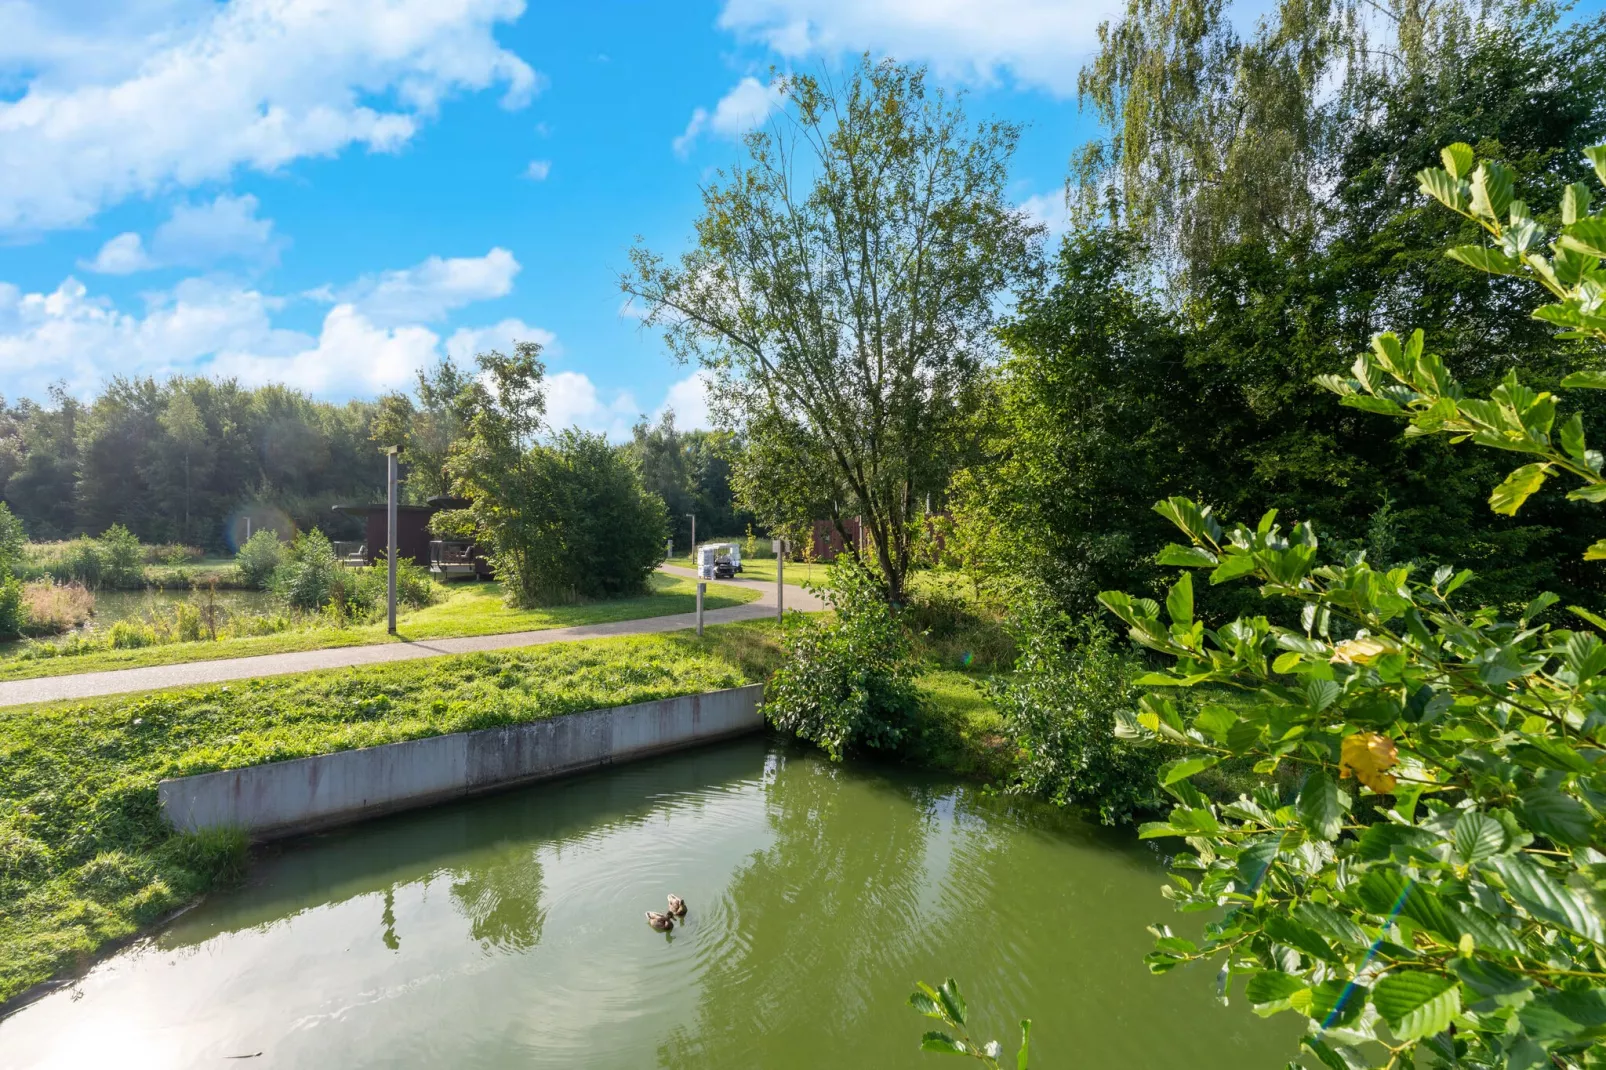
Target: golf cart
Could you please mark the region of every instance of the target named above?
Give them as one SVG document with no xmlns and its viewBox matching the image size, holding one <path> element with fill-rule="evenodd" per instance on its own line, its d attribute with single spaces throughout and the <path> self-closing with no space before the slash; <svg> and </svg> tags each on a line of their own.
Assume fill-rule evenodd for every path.
<svg viewBox="0 0 1606 1070">
<path fill-rule="evenodd" d="M 739 545 L 735 543 L 708 543 L 699 547 L 697 556 L 699 577 L 707 579 L 732 579 L 743 571 Z"/>
</svg>

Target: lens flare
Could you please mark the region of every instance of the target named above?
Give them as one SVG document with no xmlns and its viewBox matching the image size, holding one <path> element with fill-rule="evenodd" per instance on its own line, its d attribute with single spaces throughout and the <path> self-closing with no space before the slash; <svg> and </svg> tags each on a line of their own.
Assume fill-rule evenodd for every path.
<svg viewBox="0 0 1606 1070">
<path fill-rule="evenodd" d="M 252 534 L 265 529 L 270 529 L 277 532 L 281 540 L 288 541 L 293 538 L 296 530 L 295 524 L 283 509 L 267 503 L 256 502 L 241 505 L 224 520 L 224 537 L 230 548 L 237 551 Z"/>
</svg>

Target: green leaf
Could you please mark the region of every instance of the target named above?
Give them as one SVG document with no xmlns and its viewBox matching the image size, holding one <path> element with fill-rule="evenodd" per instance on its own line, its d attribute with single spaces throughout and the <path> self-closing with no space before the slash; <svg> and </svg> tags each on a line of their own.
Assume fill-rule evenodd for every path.
<svg viewBox="0 0 1606 1070">
<path fill-rule="evenodd" d="M 1354 947 L 1366 947 L 1370 941 L 1363 929 L 1348 916 L 1326 905 L 1303 899 L 1294 907 L 1294 916 L 1303 923 L 1331 938 Z"/>
<path fill-rule="evenodd" d="M 1566 375 L 1560 382 L 1561 387 L 1573 389 L 1606 389 L 1606 371 L 1578 371 Z"/>
<path fill-rule="evenodd" d="M 1028 1063 L 1029 1041 L 1032 1021 L 1024 1018 L 1020 1023 L 1022 1038 L 1016 1061 L 1016 1070 L 1028 1070 Z"/>
<path fill-rule="evenodd" d="M 908 1005 L 924 1016 L 940 1020 L 944 1017 L 944 1013 L 935 996 L 928 986 L 921 984 L 920 989 L 909 996 Z"/>
<path fill-rule="evenodd" d="M 1606 633 L 1606 619 L 1583 607 L 1575 606 L 1567 606 L 1568 611 L 1587 621 L 1601 631 Z"/>
<path fill-rule="evenodd" d="M 1606 145 L 1598 145 L 1584 149 L 1585 156 L 1591 163 L 1599 180 L 1606 185 Z"/>
<path fill-rule="evenodd" d="M 1527 499 L 1540 488 L 1547 476 L 1549 465 L 1544 463 L 1532 463 L 1514 470 L 1491 494 L 1489 502 L 1494 512 L 1501 515 L 1513 516 Z"/>
<path fill-rule="evenodd" d="M 1437 200 L 1456 211 L 1465 211 L 1467 204 L 1466 184 L 1439 168 L 1430 168 L 1416 173 L 1421 192 Z"/>
<path fill-rule="evenodd" d="M 1589 903 L 1557 881 L 1534 860 L 1522 854 L 1491 859 L 1485 864 L 1499 874 L 1512 898 L 1537 918 L 1553 922 L 1598 943 L 1606 940 L 1606 933 L 1600 917 Z"/>
<path fill-rule="evenodd" d="M 1477 811 L 1466 811 L 1457 821 L 1450 838 L 1456 860 L 1465 865 L 1492 857 L 1504 849 L 1506 840 L 1503 826 L 1495 819 Z"/>
<path fill-rule="evenodd" d="M 1267 970 L 1256 974 L 1249 979 L 1245 989 L 1245 998 L 1258 1009 L 1270 1006 L 1280 1010 L 1293 995 L 1304 990 L 1307 986 L 1303 981 L 1289 974 L 1273 970 Z"/>
<path fill-rule="evenodd" d="M 1264 928 L 1266 935 L 1275 941 L 1297 949 L 1319 961 L 1333 962 L 1337 960 L 1333 950 L 1315 930 L 1290 917 L 1274 914 L 1265 921 Z"/>
<path fill-rule="evenodd" d="M 1473 213 L 1497 222 L 1504 218 L 1511 203 L 1513 192 L 1512 174 L 1508 168 L 1496 161 L 1486 161 L 1478 166 L 1471 179 L 1470 205 Z"/>
<path fill-rule="evenodd" d="M 1587 186 L 1582 183 L 1573 183 L 1564 188 L 1561 208 L 1563 225 L 1571 225 L 1588 214 L 1592 198 L 1591 192 Z"/>
<path fill-rule="evenodd" d="M 1562 237 L 1558 239 L 1558 245 L 1592 256 L 1606 257 L 1606 218 L 1592 216 L 1583 218 L 1564 228 Z"/>
<path fill-rule="evenodd" d="M 936 995 L 947 1014 L 947 1020 L 954 1024 L 964 1025 L 966 1018 L 966 1005 L 956 981 L 952 978 L 948 978 L 936 991 Z"/>
<path fill-rule="evenodd" d="M 1606 539 L 1598 540 L 1587 548 L 1583 556 L 1583 560 L 1606 560 Z"/>
<path fill-rule="evenodd" d="M 1414 1040 L 1443 1031 L 1460 1009 L 1459 989 L 1454 981 L 1438 975 L 1421 972 L 1404 972 L 1387 975 L 1372 989 L 1371 1001 L 1400 1040 Z"/>
<path fill-rule="evenodd" d="M 1315 837 L 1324 840 L 1336 839 L 1341 829 L 1345 806 L 1337 784 L 1325 771 L 1317 770 L 1309 775 L 1300 793 L 1296 808 L 1303 826 Z"/>
<path fill-rule="evenodd" d="M 923 1034 L 920 1047 L 922 1051 L 961 1055 L 972 1054 L 963 1043 L 944 1033 L 936 1031 L 932 1031 Z"/>
<path fill-rule="evenodd" d="M 1219 763 L 1220 757 L 1213 755 L 1176 760 L 1166 764 L 1161 771 L 1161 786 L 1169 786 L 1214 766 Z"/>
<path fill-rule="evenodd" d="M 1520 814 L 1531 829 L 1555 842 L 1571 846 L 1583 846 L 1589 844 L 1594 826 L 1594 817 L 1583 804 L 1551 788 L 1538 787 L 1522 792 Z"/>
<path fill-rule="evenodd" d="M 1248 553 L 1228 553 L 1209 578 L 1213 586 L 1254 572 L 1257 566 L 1254 556 Z"/>
<path fill-rule="evenodd" d="M 1217 563 L 1217 556 L 1201 547 L 1185 546 L 1173 543 L 1166 546 L 1156 557 L 1156 562 L 1162 566 L 1185 567 L 1214 567 Z"/>
<path fill-rule="evenodd" d="M 1474 160 L 1474 152 L 1469 144 L 1458 142 L 1441 149 L 1441 158 L 1445 169 L 1451 177 L 1458 179 L 1466 177 L 1472 171 Z"/>
<path fill-rule="evenodd" d="M 1516 275 L 1523 273 L 1523 266 L 1520 260 L 1497 249 L 1486 249 L 1480 246 L 1467 245 L 1449 248 L 1445 254 L 1448 258 L 1461 262 L 1486 273 L 1504 275 Z"/>
<path fill-rule="evenodd" d="M 1577 459 L 1584 459 L 1586 447 L 1585 437 L 1581 415 L 1574 412 L 1559 428 L 1559 438 L 1564 450 L 1571 456 Z"/>
<path fill-rule="evenodd" d="M 1184 573 L 1169 590 L 1166 600 L 1168 614 L 1173 624 L 1187 626 L 1193 622 L 1194 604 L 1191 574 Z"/>
</svg>

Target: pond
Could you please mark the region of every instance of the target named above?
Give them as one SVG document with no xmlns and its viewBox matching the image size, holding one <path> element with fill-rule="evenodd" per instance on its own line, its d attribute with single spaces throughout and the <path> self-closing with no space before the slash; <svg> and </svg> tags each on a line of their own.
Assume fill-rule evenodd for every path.
<svg viewBox="0 0 1606 1070">
<path fill-rule="evenodd" d="M 1014 1045 L 1016 1015 L 1034 1017 L 1034 1068 L 1185 1067 L 1195 1070 L 1284 1066 L 1297 1041 L 1295 1022 L 1258 1020 L 1240 1003 L 1221 1008 L 1204 969 L 1152 977 L 1142 965 L 1148 922 L 1176 920 L 1158 891 L 1163 869 L 1152 850 L 1044 807 L 1001 800 L 942 778 L 865 765 L 834 766 L 786 744 L 754 738 L 374 822 L 288 844 L 255 860 L 246 886 L 210 898 L 162 933 L 103 962 L 80 981 L 0 1022 L 0 1048 L 8 1067 L 650 1067 L 700 1068 L 947 1067 L 960 1062 L 915 1050 L 928 1021 L 904 1006 L 914 979 L 960 978 L 980 1031 Z M 648 929 L 642 911 L 662 908 L 669 891 L 687 898 L 689 918 L 670 935 Z"/>
<path fill-rule="evenodd" d="M 95 594 L 95 613 L 88 626 L 89 630 L 105 630 L 118 621 L 143 616 L 153 611 L 167 612 L 174 603 L 188 601 L 205 602 L 209 597 L 230 616 L 265 615 L 277 612 L 279 607 L 270 593 L 258 590 L 220 589 L 214 592 L 192 592 L 187 589 L 149 589 L 133 591 L 102 590 Z"/>
</svg>

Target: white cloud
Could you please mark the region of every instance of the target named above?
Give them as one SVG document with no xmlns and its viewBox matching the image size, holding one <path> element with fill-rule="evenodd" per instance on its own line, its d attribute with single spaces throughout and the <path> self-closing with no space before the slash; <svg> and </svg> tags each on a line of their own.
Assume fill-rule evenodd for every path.
<svg viewBox="0 0 1606 1070">
<path fill-rule="evenodd" d="M 987 83 L 1007 70 L 1021 82 L 1067 98 L 1075 93 L 1079 67 L 1097 48 L 1096 28 L 1101 21 L 1119 16 L 1127 6 L 1120 0 L 1068 3 L 1062 0 L 727 0 L 718 21 L 721 27 L 762 41 L 785 56 L 867 51 L 891 54 L 901 60 L 930 62 L 940 75 Z"/>
<path fill-rule="evenodd" d="M 507 107 L 521 106 L 539 88 L 540 78 L 523 60 L 496 44 L 494 26 L 522 15 L 523 0 L 238 0 L 219 5 L 182 2 L 146 23 L 51 16 L 51 0 L 9 0 L 0 10 L 0 35 L 0 74 L 27 81 L 24 94 L 0 103 L 0 231 L 34 231 L 81 224 L 106 206 L 129 197 L 226 178 L 241 167 L 271 172 L 301 157 L 331 155 L 353 145 L 390 152 L 406 142 L 449 94 L 502 86 Z"/>
<path fill-rule="evenodd" d="M 530 325 L 517 318 L 509 318 L 491 326 L 480 328 L 461 328 L 453 332 L 446 342 L 446 353 L 454 362 L 465 365 L 469 364 L 477 354 L 494 350 L 506 354 L 513 354 L 515 342 L 534 342 L 542 346 L 544 357 L 553 357 L 562 352 L 552 331 Z"/>
<path fill-rule="evenodd" d="M 105 274 L 122 275 L 146 270 L 157 265 L 145 250 L 140 235 L 134 232 L 125 232 L 110 239 L 103 245 L 93 261 L 80 261 L 80 266 L 89 271 Z"/>
<path fill-rule="evenodd" d="M 778 80 L 766 85 L 748 75 L 720 99 L 712 113 L 701 107 L 696 108 L 683 133 L 673 141 L 673 148 L 677 155 L 685 157 L 699 136 L 706 130 L 723 137 L 734 139 L 761 125 L 782 104 L 783 94 Z"/>
<path fill-rule="evenodd" d="M 1018 207 L 1026 214 L 1032 223 L 1046 227 L 1050 239 L 1056 239 L 1065 233 L 1070 227 L 1069 213 L 1064 192 L 1051 194 L 1035 194 L 1025 199 Z"/>
<path fill-rule="evenodd" d="M 547 160 L 532 160 L 526 168 L 525 177 L 535 181 L 543 181 L 549 176 L 551 169 L 551 162 Z"/>
<path fill-rule="evenodd" d="M 431 257 L 414 267 L 367 277 L 341 289 L 327 288 L 309 292 L 308 297 L 351 304 L 367 318 L 382 325 L 438 320 L 456 308 L 479 301 L 501 297 L 511 292 L 514 279 L 521 267 L 510 251 L 497 247 L 482 257 L 452 258 Z"/>
<path fill-rule="evenodd" d="M 258 199 L 251 195 L 237 196 L 222 194 L 209 203 L 195 204 L 182 202 L 175 206 L 169 218 L 155 230 L 148 253 L 140 236 L 132 232 L 121 234 L 106 242 L 93 262 L 80 263 L 87 270 L 109 274 L 124 274 L 166 266 L 206 267 L 231 259 L 263 263 L 275 262 L 283 242 L 273 234 L 273 220 L 257 218 Z"/>
<path fill-rule="evenodd" d="M 558 340 L 548 331 L 511 318 L 487 327 L 458 329 L 446 343 L 420 320 L 442 309 L 475 300 L 474 294 L 506 292 L 496 279 L 512 277 L 499 255 L 512 259 L 502 249 L 469 262 L 432 258 L 408 271 L 386 273 L 355 288 L 360 300 L 339 299 L 327 312 L 315 335 L 274 325 L 289 301 L 215 278 L 187 278 L 171 290 L 147 294 L 142 312 L 124 312 L 71 277 L 50 293 L 23 293 L 15 286 L 0 282 L 0 385 L 8 395 L 42 397 L 49 383 L 65 379 L 71 392 L 88 396 L 112 375 L 159 377 L 176 373 L 233 376 L 250 385 L 277 381 L 324 397 L 365 396 L 407 385 L 416 369 L 436 362 L 444 351 L 456 359 L 495 345 L 510 351 L 512 339 L 539 341 L 555 352 Z M 588 425 L 615 432 L 610 406 L 595 398 L 588 406 L 578 398 L 570 406 Z M 421 313 L 410 319 L 393 318 L 406 299 Z M 633 410 L 634 402 L 622 394 L 611 404 Z M 483 273 L 471 266 L 488 264 L 494 269 Z"/>
<path fill-rule="evenodd" d="M 683 430 L 696 429 L 709 429 L 713 426 L 709 407 L 708 390 L 710 381 L 709 372 L 699 370 L 686 378 L 673 383 L 667 392 L 664 402 L 654 414 L 655 419 L 661 417 L 665 410 L 673 410 L 676 427 Z"/>
<path fill-rule="evenodd" d="M 350 304 L 339 304 L 326 315 L 319 337 L 293 352 L 273 354 L 250 350 L 222 350 L 204 370 L 209 374 L 236 377 L 248 386 L 282 382 L 320 396 L 370 395 L 410 385 L 417 370 L 439 360 L 438 335 L 424 326 L 410 325 L 387 328 L 377 326 Z"/>
<path fill-rule="evenodd" d="M 630 429 L 640 410 L 632 394 L 627 391 L 616 391 L 611 400 L 604 400 L 601 392 L 588 376 L 574 371 L 563 371 L 546 377 L 546 421 L 554 431 L 576 426 L 588 431 L 606 433 L 610 439 L 618 441 L 630 436 Z"/>
</svg>

